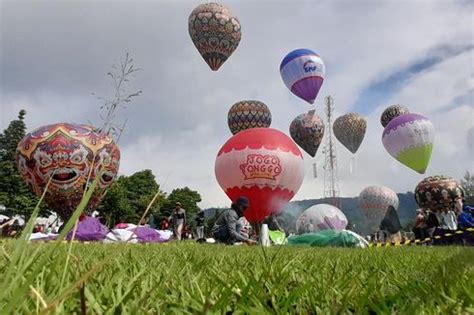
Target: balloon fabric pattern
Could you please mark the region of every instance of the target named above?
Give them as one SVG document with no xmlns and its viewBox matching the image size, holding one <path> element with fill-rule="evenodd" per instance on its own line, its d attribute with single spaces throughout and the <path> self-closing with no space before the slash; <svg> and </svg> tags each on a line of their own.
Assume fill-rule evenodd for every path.
<svg viewBox="0 0 474 315">
<path fill-rule="evenodd" d="M 215 164 L 215 172 L 218 183 L 231 200 L 235 201 L 240 196 L 248 197 L 251 206 L 243 213 L 249 222 L 260 222 L 273 213 L 279 213 L 284 206 L 291 200 L 301 186 L 304 175 L 304 166 L 302 154 L 294 142 L 282 132 L 271 128 L 251 128 L 240 132 L 229 139 L 223 146 L 218 153 Z"/>
<path fill-rule="evenodd" d="M 371 186 L 366 188 L 360 193 L 359 198 L 359 206 L 361 211 L 368 219 L 377 220 L 381 220 L 385 214 L 389 206 L 392 206 L 396 209 L 398 209 L 399 203 L 399 199 L 396 193 L 392 190 L 384 186 Z"/>
<path fill-rule="evenodd" d="M 305 151 L 311 156 L 314 157 L 315 156 L 320 145 L 323 137 L 325 128 L 323 120 L 319 116 L 315 114 L 315 110 L 312 110 L 307 113 L 304 113 L 296 117 L 292 122 L 290 126 L 290 134 L 293 140 Z"/>
<path fill-rule="evenodd" d="M 325 76 L 325 66 L 323 61 L 319 55 L 308 49 L 298 49 L 289 53 L 282 61 L 280 67 L 280 73 L 283 80 L 288 89 L 294 94 L 311 104 L 313 104 L 323 83 Z"/>
<path fill-rule="evenodd" d="M 408 108 L 404 106 L 400 105 L 393 105 L 388 107 L 387 107 L 382 114 L 380 120 L 381 123 L 384 128 L 390 123 L 390 121 L 399 116 L 410 113 Z"/>
<path fill-rule="evenodd" d="M 355 154 L 360 146 L 365 136 L 367 125 L 366 119 L 360 115 L 356 113 L 350 113 L 339 117 L 334 121 L 333 128 L 334 134 L 337 139 L 342 144 L 351 152 Z"/>
<path fill-rule="evenodd" d="M 434 136 L 435 133 L 433 124 L 424 116 L 416 114 L 405 114 L 393 119 L 387 126 L 383 132 L 382 141 L 385 148 L 389 153 L 393 157 L 403 164 L 421 174 L 424 174 L 428 166 L 433 148 Z"/>
<path fill-rule="evenodd" d="M 297 220 L 296 225 L 296 229 L 298 234 L 307 233 L 311 233 L 318 232 L 324 230 L 332 230 L 341 231 L 345 229 L 348 223 L 347 219 L 343 212 L 338 208 L 328 204 L 319 204 L 309 208 L 302 213 Z"/>
<path fill-rule="evenodd" d="M 270 127 L 272 119 L 270 110 L 265 104 L 259 101 L 251 100 L 237 102 L 231 107 L 228 113 L 228 125 L 230 130 L 234 135 L 239 132 L 245 129 L 263 127 L 261 128 Z"/>
<path fill-rule="evenodd" d="M 448 177 L 439 175 L 437 176 L 431 176 L 424 179 L 418 184 L 415 190 L 415 199 L 420 208 L 430 209 L 435 212 L 441 211 L 447 209 L 453 209 L 457 198 L 464 198 L 465 193 L 461 185 L 455 179 Z"/>
<path fill-rule="evenodd" d="M 190 36 L 194 44 L 203 58 L 213 71 L 217 71 L 236 49 L 241 39 L 241 26 L 239 21 L 226 6 L 215 3 L 207 3 L 200 5 L 193 10 L 188 20 L 188 28 Z"/>
<path fill-rule="evenodd" d="M 102 172 L 98 185 L 88 205 L 89 211 L 95 208 L 99 203 L 116 176 L 119 168 L 120 152 L 118 147 L 108 135 L 95 132 L 93 127 L 86 125 L 62 123 L 41 127 L 29 133 L 22 139 L 17 148 L 16 161 L 19 172 L 25 181 L 37 195 L 41 195 L 47 184 L 48 180 L 52 177 L 51 183 L 45 196 L 45 202 L 64 220 L 68 219 L 79 203 L 83 196 L 89 174 L 91 174 L 90 183 Z"/>
</svg>

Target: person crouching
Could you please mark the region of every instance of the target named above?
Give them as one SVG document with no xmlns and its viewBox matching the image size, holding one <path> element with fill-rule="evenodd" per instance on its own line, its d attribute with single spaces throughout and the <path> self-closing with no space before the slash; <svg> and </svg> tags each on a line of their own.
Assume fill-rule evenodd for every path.
<svg viewBox="0 0 474 315">
<path fill-rule="evenodd" d="M 213 235 L 216 241 L 231 245 L 237 242 L 244 242 L 250 245 L 256 244 L 256 241 L 250 239 L 240 231 L 240 224 L 238 224 L 239 219 L 243 216 L 244 211 L 249 207 L 249 200 L 245 197 L 240 197 L 231 205 L 231 209 L 226 210 L 220 214 L 214 225 L 213 230 Z"/>
</svg>

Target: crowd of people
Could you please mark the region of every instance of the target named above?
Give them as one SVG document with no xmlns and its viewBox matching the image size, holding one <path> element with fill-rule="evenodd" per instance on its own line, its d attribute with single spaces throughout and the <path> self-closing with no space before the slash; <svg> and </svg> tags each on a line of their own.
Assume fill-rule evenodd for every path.
<svg viewBox="0 0 474 315">
<path fill-rule="evenodd" d="M 409 237 L 409 233 L 402 232 L 402 227 L 399 220 L 397 212 L 394 207 L 389 207 L 384 218 L 381 223 L 378 231 L 371 237 L 374 242 L 389 242 L 394 243 L 409 240 L 418 240 L 421 244 L 434 245 L 474 245 L 474 233 L 466 229 L 474 228 L 474 208 L 463 204 L 465 200 L 457 198 L 455 205 L 452 209 L 447 208 L 442 211 L 434 212 L 429 209 L 418 209 L 413 230 L 413 237 Z"/>
<path fill-rule="evenodd" d="M 250 237 L 251 229 L 243 216 L 244 211 L 248 208 L 249 204 L 248 198 L 240 197 L 232 204 L 230 209 L 223 211 L 216 220 L 211 233 L 215 240 L 227 244 L 232 244 L 237 242 L 241 242 L 249 244 L 254 244 L 257 242 Z M 173 232 L 173 236 L 175 240 L 197 239 L 197 241 L 205 241 L 205 214 L 202 210 L 197 213 L 195 220 L 195 234 L 191 230 L 186 217 L 186 210 L 182 208 L 181 203 L 177 202 L 170 216 L 161 220 L 160 227 L 163 231 L 171 228 Z"/>
<path fill-rule="evenodd" d="M 415 226 L 413 230 L 416 239 L 423 240 L 428 238 L 433 239 L 433 244 L 438 245 L 442 245 L 457 244 L 461 245 L 466 244 L 474 244 L 474 238 L 472 233 L 466 233 L 466 229 L 470 228 L 474 228 L 474 208 L 469 206 L 464 206 L 464 201 L 460 197 L 456 202 L 454 209 L 445 209 L 442 211 L 435 213 L 427 209 L 421 209 L 417 210 Z"/>
<path fill-rule="evenodd" d="M 474 233 L 465 229 L 474 228 L 474 207 L 464 206 L 464 201 L 459 197 L 453 209 L 447 209 L 436 213 L 427 209 L 418 209 L 412 238 L 407 232 L 403 232 L 397 211 L 394 207 L 389 206 L 377 232 L 370 236 L 370 240 L 376 242 L 389 242 L 393 243 L 402 242 L 408 239 L 420 240 L 423 244 L 444 245 L 474 245 Z M 207 234 L 217 241 L 225 244 L 244 243 L 251 245 L 257 243 L 260 224 L 251 224 L 244 218 L 244 212 L 249 206 L 249 200 L 242 196 L 232 203 L 230 208 L 221 212 Z M 177 202 L 170 216 L 162 219 L 159 228 L 163 230 L 173 230 L 173 239 L 178 240 L 195 239 L 202 242 L 206 242 L 205 223 L 205 214 L 202 210 L 196 214 L 193 231 L 187 221 L 186 212 L 181 203 Z M 15 237 L 21 230 L 18 220 L 4 219 L 0 224 L 1 237 Z M 263 223 L 267 224 L 270 230 L 276 230 L 284 232 L 274 214 L 265 219 Z M 36 224 L 33 233 L 58 233 L 53 227 L 42 224 Z"/>
</svg>

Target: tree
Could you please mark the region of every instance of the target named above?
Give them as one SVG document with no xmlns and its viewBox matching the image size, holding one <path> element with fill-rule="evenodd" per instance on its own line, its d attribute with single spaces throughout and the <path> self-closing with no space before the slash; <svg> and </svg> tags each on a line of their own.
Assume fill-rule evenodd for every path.
<svg viewBox="0 0 474 315">
<path fill-rule="evenodd" d="M 461 178 L 461 185 L 463 188 L 465 192 L 465 203 L 470 205 L 474 204 L 474 174 L 472 174 L 468 171 L 467 170 L 464 176 L 462 180 Z"/>
<path fill-rule="evenodd" d="M 13 120 L 0 136 L 0 205 L 4 205 L 6 209 L 5 212 L 8 215 L 23 215 L 28 219 L 31 213 L 38 202 L 38 198 L 25 183 L 22 179 L 17 169 L 15 161 L 16 150 L 19 143 L 25 135 L 26 127 L 24 120 L 26 114 L 26 110 L 20 110 L 17 120 Z M 40 215 L 48 215 L 50 212 L 45 204 L 41 204 Z"/>
<path fill-rule="evenodd" d="M 136 217 L 133 214 L 132 208 L 127 195 L 127 191 L 123 184 L 124 178 L 122 175 L 108 190 L 107 193 L 98 209 L 104 219 L 106 225 L 113 226 L 118 223 L 122 221 L 128 222 L 130 218 Z"/>
<path fill-rule="evenodd" d="M 151 170 L 146 170 L 137 172 L 130 176 L 121 176 L 109 189 L 99 209 L 103 217 L 105 217 L 108 224 L 113 225 L 121 221 L 137 223 L 143 214 L 149 204 L 155 195 L 159 190 L 159 185 L 156 183 L 155 178 Z M 149 214 L 153 215 L 158 212 L 165 199 L 165 194 L 162 192 L 150 209 Z"/>
<path fill-rule="evenodd" d="M 160 212 L 161 215 L 165 217 L 169 216 L 174 208 L 176 203 L 179 202 L 181 203 L 186 212 L 188 223 L 194 226 L 194 219 L 196 215 L 200 210 L 197 204 L 201 201 L 201 197 L 199 193 L 187 187 L 182 188 L 174 189 L 169 195 L 164 203 Z"/>
</svg>

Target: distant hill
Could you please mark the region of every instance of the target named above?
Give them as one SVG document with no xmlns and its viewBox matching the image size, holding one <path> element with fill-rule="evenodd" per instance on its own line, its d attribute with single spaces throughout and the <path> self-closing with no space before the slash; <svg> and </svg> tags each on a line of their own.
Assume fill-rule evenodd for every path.
<svg viewBox="0 0 474 315">
<path fill-rule="evenodd" d="M 377 228 L 380 222 L 369 222 L 362 214 L 359 209 L 358 201 L 358 197 L 343 197 L 341 200 L 341 209 L 348 219 L 350 224 L 355 226 L 352 229 L 356 232 L 363 235 L 368 234 L 375 228 Z M 290 202 L 283 210 L 280 219 L 286 229 L 294 230 L 296 220 L 303 211 L 312 206 L 317 204 L 328 203 L 326 199 L 310 199 Z M 402 226 L 408 229 L 413 225 L 416 214 L 417 205 L 413 193 L 408 192 L 397 194 L 400 202 L 398 212 Z M 217 214 L 215 213 L 223 209 L 215 208 L 204 209 L 206 218 L 212 218 Z"/>
<path fill-rule="evenodd" d="M 380 222 L 369 222 L 362 214 L 359 209 L 358 197 L 344 197 L 340 199 L 341 201 L 341 209 L 348 219 L 350 224 L 354 225 L 353 230 L 361 234 L 369 234 L 373 228 L 377 228 Z M 408 227 L 410 230 L 415 218 L 417 206 L 413 193 L 409 192 L 405 193 L 401 193 L 397 194 L 400 202 L 398 211 L 400 220 L 403 227 Z M 289 217 L 286 221 L 291 221 L 290 218 L 294 218 L 294 223 L 298 217 L 303 211 L 312 206 L 317 204 L 328 203 L 327 199 L 313 199 L 290 202 L 283 210 L 282 217 Z"/>
</svg>

